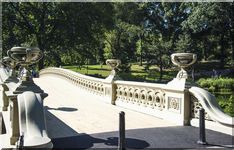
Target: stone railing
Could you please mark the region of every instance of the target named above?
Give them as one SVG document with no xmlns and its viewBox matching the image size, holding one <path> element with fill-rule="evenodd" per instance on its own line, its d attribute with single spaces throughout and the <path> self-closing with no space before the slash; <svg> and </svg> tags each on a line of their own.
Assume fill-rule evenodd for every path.
<svg viewBox="0 0 234 150">
<path fill-rule="evenodd" d="M 51 67 L 50 68 L 44 69 L 40 71 L 40 76 L 46 74 L 54 74 L 64 78 L 76 85 L 89 91 L 99 95 L 103 96 L 105 92 L 104 91 L 104 79 L 100 79 L 88 76 L 78 73 L 66 69 Z"/>
<path fill-rule="evenodd" d="M 192 116 L 194 118 L 199 118 L 198 113 L 199 108 L 204 108 L 206 111 L 205 118 L 208 120 L 213 120 L 218 122 L 227 126 L 232 126 L 234 125 L 233 120 L 234 118 L 224 113 L 216 101 L 216 99 L 214 95 L 203 89 L 198 87 L 191 87 L 190 89 L 189 87 L 189 92 L 190 92 L 193 98 L 192 101 L 192 108 L 191 110 L 193 111 Z"/>
<path fill-rule="evenodd" d="M 216 101 L 214 96 L 207 91 L 197 87 L 192 86 L 193 84 L 186 82 L 188 75 L 185 68 L 195 62 L 196 56 L 193 54 L 189 54 L 189 59 L 185 59 L 186 55 L 185 53 L 173 55 L 173 63 L 182 66 L 180 71 L 174 79 L 166 84 L 160 84 L 140 82 L 124 81 L 119 78 L 116 71 L 114 60 L 109 61 L 113 64 L 112 66 L 112 70 L 109 76 L 105 79 L 99 79 L 76 73 L 72 71 L 60 68 L 47 68 L 41 71 L 40 74 L 42 76 L 47 74 L 51 74 L 66 78 L 71 82 L 78 86 L 91 92 L 100 95 L 107 102 L 112 104 L 130 109 L 148 114 L 167 120 L 174 122 L 179 125 L 189 125 L 193 119 L 199 119 L 199 109 L 204 108 L 206 113 L 205 117 L 206 121 L 217 122 L 227 127 L 233 127 L 232 117 L 224 114 L 221 109 L 218 105 Z M 180 64 L 182 63 L 188 63 L 186 64 Z"/>
<path fill-rule="evenodd" d="M 66 69 L 51 67 L 50 67 L 40 71 L 40 76 L 42 76 L 50 74 L 57 75 L 55 76 L 61 77 L 76 85 L 81 88 L 86 90 L 92 93 L 103 97 L 102 99 L 107 102 L 113 103 L 112 102 L 112 92 L 111 94 L 112 85 L 110 81 L 93 77 L 88 76 L 75 72 Z"/>
<path fill-rule="evenodd" d="M 115 81 L 117 94 L 116 97 L 116 101 L 119 101 L 145 107 L 162 111 L 163 110 L 166 108 L 165 95 L 164 85 L 163 84 L 159 84 L 141 83 L 137 82 L 119 81 Z"/>
<path fill-rule="evenodd" d="M 111 103 L 119 106 L 124 107 L 145 113 L 176 122 L 178 124 L 183 125 L 188 124 L 189 120 L 189 113 L 185 112 L 190 109 L 184 109 L 185 106 L 189 108 L 187 101 L 185 101 L 185 96 L 187 96 L 183 89 L 175 89 L 170 87 L 165 84 L 144 83 L 140 82 L 133 82 L 117 80 L 111 80 L 110 76 L 105 79 L 100 79 L 80 74 L 66 69 L 50 67 L 40 71 L 40 76 L 48 75 L 50 74 L 58 76 L 63 78 L 76 85 L 80 88 L 84 89 L 92 93 L 102 96 L 102 99 L 109 103 Z"/>
<path fill-rule="evenodd" d="M 187 94 L 183 91 L 185 90 L 178 89 L 174 89 L 169 87 L 165 84 L 142 83 L 140 82 L 119 81 L 115 81 L 114 84 L 116 84 L 116 99 L 115 104 L 120 106 L 138 111 L 155 116 L 161 118 L 175 122 L 180 125 L 183 125 L 188 124 L 189 120 L 189 116 L 184 107 L 187 107 L 188 105 L 187 101 L 185 99 Z"/>
</svg>

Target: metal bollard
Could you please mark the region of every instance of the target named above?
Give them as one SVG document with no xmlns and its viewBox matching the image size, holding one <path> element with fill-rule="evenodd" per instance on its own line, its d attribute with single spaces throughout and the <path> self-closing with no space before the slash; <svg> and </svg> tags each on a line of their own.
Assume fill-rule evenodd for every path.
<svg viewBox="0 0 234 150">
<path fill-rule="evenodd" d="M 118 146 L 118 150 L 125 150 L 126 149 L 125 146 L 125 114 L 122 110 L 119 114 L 119 137 Z"/>
<path fill-rule="evenodd" d="M 196 142 L 199 144 L 206 145 L 207 144 L 206 140 L 205 127 L 205 111 L 202 107 L 199 111 L 199 140 Z"/>
</svg>

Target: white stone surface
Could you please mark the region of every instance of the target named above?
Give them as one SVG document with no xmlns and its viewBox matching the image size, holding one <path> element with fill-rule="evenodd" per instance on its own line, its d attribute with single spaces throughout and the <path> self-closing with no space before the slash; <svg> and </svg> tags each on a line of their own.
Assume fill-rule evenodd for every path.
<svg viewBox="0 0 234 150">
<path fill-rule="evenodd" d="M 119 112 L 124 110 L 126 121 L 126 129 L 131 129 L 163 127 L 176 126 L 174 123 L 160 119 L 155 117 L 130 110 L 125 109 L 117 106 L 108 104 L 103 102 L 101 97 L 97 95 L 93 94 L 74 85 L 67 81 L 57 77 L 48 75 L 45 75 L 37 79 L 34 80 L 36 84 L 40 86 L 49 95 L 44 101 L 44 106 L 48 107 L 47 119 L 48 131 L 49 136 L 53 138 L 78 135 L 76 134 L 81 133 L 88 133 L 88 134 L 105 132 L 114 131 L 118 131 L 119 119 Z"/>
</svg>

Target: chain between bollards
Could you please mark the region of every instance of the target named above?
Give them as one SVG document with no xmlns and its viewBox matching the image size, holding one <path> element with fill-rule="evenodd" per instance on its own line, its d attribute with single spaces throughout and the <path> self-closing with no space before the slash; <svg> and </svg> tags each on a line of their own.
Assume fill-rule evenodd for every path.
<svg viewBox="0 0 234 150">
<path fill-rule="evenodd" d="M 202 107 L 200 110 L 199 108 L 199 140 L 196 142 L 199 144 L 206 145 L 207 144 L 206 140 L 205 125 L 205 111 Z"/>
<path fill-rule="evenodd" d="M 122 110 L 119 114 L 119 137 L 118 146 L 118 150 L 125 150 L 126 149 L 125 146 L 125 114 Z"/>
</svg>

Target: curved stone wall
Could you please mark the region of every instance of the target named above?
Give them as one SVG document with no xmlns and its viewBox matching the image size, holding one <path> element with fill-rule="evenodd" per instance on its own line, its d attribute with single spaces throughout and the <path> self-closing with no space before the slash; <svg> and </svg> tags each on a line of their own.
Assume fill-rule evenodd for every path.
<svg viewBox="0 0 234 150">
<path fill-rule="evenodd" d="M 111 75 L 105 79 L 100 79 L 84 75 L 66 69 L 51 67 L 40 71 L 40 76 L 48 74 L 58 75 L 56 76 L 62 77 L 68 80 L 79 87 L 91 92 L 97 94 L 101 96 L 109 103 L 113 104 L 130 109 L 148 114 L 167 120 L 174 122 L 179 125 L 188 125 L 193 118 L 199 118 L 199 109 L 203 107 L 206 112 L 205 119 L 211 121 L 216 121 L 224 125 L 233 126 L 233 123 L 229 121 L 224 123 L 225 122 L 221 120 L 229 120 L 234 118 L 224 114 L 220 116 L 214 114 L 221 114 L 222 111 L 215 100 L 208 91 L 206 91 L 197 87 L 193 87 L 191 88 L 183 86 L 179 86 L 175 85 L 180 83 L 179 79 L 175 84 L 157 84 L 153 83 L 137 82 L 117 80 Z"/>
</svg>

